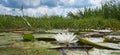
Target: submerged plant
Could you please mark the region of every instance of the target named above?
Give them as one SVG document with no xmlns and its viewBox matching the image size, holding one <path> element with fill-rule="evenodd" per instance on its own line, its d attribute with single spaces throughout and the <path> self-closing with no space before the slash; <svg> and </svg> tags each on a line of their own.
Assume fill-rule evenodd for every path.
<svg viewBox="0 0 120 55">
<path fill-rule="evenodd" d="M 68 33 L 59 33 L 54 36 L 54 38 L 59 42 L 57 43 L 62 43 L 66 45 L 67 46 L 68 46 L 72 43 L 75 43 L 79 40 L 75 37 L 77 36 L 73 34 L 75 33 L 71 33 L 67 32 Z"/>
</svg>

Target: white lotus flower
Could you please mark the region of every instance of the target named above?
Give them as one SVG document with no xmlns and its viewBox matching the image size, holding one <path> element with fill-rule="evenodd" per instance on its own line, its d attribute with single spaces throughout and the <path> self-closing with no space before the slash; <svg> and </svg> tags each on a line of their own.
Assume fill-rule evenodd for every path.
<svg viewBox="0 0 120 55">
<path fill-rule="evenodd" d="M 54 37 L 59 43 L 63 43 L 67 45 L 69 45 L 71 43 L 75 43 L 79 40 L 76 38 L 75 39 L 76 35 L 73 34 L 75 33 L 71 33 L 67 32 L 68 33 L 59 33 L 54 36 Z"/>
</svg>

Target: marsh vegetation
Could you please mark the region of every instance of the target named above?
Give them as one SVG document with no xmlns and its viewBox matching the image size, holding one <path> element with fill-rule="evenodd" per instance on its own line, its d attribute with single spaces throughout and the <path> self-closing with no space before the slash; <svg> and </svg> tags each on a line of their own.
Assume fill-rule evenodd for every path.
<svg viewBox="0 0 120 55">
<path fill-rule="evenodd" d="M 84 11 L 79 10 L 77 13 L 68 12 L 67 17 L 59 16 L 47 16 L 47 15 L 40 17 L 30 17 L 22 15 L 22 16 L 1 15 L 0 16 L 0 54 L 5 55 L 61 55 L 61 53 L 64 55 L 64 54 L 71 55 L 96 55 L 96 53 L 99 55 L 105 55 L 103 54 L 110 55 L 119 55 L 120 53 L 120 43 L 119 39 L 120 35 L 114 35 L 118 37 L 110 37 L 111 39 L 105 36 L 109 36 L 111 33 L 116 32 L 119 34 L 120 30 L 120 4 L 118 3 L 110 2 L 108 3 L 102 4 L 102 7 L 100 8 L 93 8 L 95 9 L 89 8 L 85 8 Z M 67 45 L 71 44 L 71 46 L 67 46 L 63 45 L 66 44 L 66 43 L 63 42 L 67 42 L 67 44 Z M 76 41 L 75 39 L 74 41 L 75 37 L 79 38 Z M 86 46 L 91 46 L 87 48 L 90 50 L 88 51 Z M 66 33 L 67 32 L 72 32 L 72 34 L 69 33 L 65 34 Z M 73 44 L 73 46 L 71 43 L 77 43 L 76 45 Z M 98 33 L 96 34 L 92 34 L 89 33 Z M 84 35 L 86 34 L 90 34 L 86 36 Z M 102 34 L 101 36 L 97 36 L 100 34 Z M 51 50 L 50 48 L 54 49 L 56 50 Z M 104 42 L 104 39 L 107 39 L 107 41 L 105 40 Z M 23 10 L 20 11 L 23 13 Z M 85 51 L 82 50 L 87 50 L 87 52 Z M 57 36 L 56 38 L 53 36 Z M 63 33 L 64 33 L 64 34 L 60 34 Z M 92 41 L 91 39 L 92 36 Z M 62 35 L 62 39 L 61 37 Z M 102 41 L 101 39 L 102 37 Z M 60 50 L 59 48 L 60 46 Z M 112 39 L 113 38 L 115 39 Z M 71 42 L 72 41 L 74 42 Z"/>
</svg>

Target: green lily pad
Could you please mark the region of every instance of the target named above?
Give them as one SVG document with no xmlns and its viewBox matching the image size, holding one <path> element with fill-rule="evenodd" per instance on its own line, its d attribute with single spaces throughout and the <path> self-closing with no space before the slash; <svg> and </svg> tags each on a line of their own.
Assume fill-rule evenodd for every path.
<svg viewBox="0 0 120 55">
<path fill-rule="evenodd" d="M 106 36 L 104 37 L 106 42 L 108 42 L 119 43 L 120 41 L 120 36 L 112 35 L 108 36 Z"/>
<path fill-rule="evenodd" d="M 35 39 L 33 35 L 31 34 L 24 34 L 24 38 L 23 36 L 24 41 L 31 41 Z"/>
<path fill-rule="evenodd" d="M 94 40 L 94 38 L 92 39 L 91 38 L 79 38 L 80 41 L 82 41 L 83 43 L 85 43 L 85 44 L 90 44 L 90 45 L 98 46 L 103 48 L 109 48 L 109 49 L 119 49 L 120 50 L 120 44 L 117 44 L 117 43 L 106 43 L 103 40 L 105 39 L 104 39 L 100 41 L 100 39 L 98 38 L 99 41 L 96 40 Z M 102 41 L 103 41 L 103 42 Z"/>
</svg>

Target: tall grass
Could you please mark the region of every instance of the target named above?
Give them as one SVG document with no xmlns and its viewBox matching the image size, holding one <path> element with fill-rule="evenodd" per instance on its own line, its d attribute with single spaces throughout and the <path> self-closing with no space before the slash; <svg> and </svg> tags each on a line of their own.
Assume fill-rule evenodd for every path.
<svg viewBox="0 0 120 55">
<path fill-rule="evenodd" d="M 85 7 L 84 12 L 80 10 L 75 14 L 74 14 L 71 12 L 68 13 L 68 17 L 76 19 L 86 18 L 91 17 L 99 17 L 107 19 L 109 18 L 110 19 L 114 19 L 112 18 L 120 20 L 120 2 L 105 2 L 107 3 L 102 3 L 101 8 L 96 7 L 95 9 L 90 8 L 86 8 Z"/>
<path fill-rule="evenodd" d="M 58 16 L 52 16 L 54 17 L 42 18 L 44 17 L 40 18 L 26 17 L 26 18 L 28 21 L 33 27 L 35 29 L 39 28 L 44 29 L 67 29 L 65 28 L 74 29 L 103 29 L 107 27 L 111 28 L 112 29 L 116 29 L 114 30 L 119 29 L 120 29 L 119 27 L 120 27 L 119 23 L 120 25 L 120 22 L 118 20 L 114 19 L 109 19 L 97 18 L 93 18 L 79 19 L 71 19 Z M 17 29 L 21 28 L 25 29 L 29 29 L 29 26 L 23 21 L 25 20 L 23 20 L 19 17 L 10 16 L 6 16 L 1 18 L 0 19 L 0 29 Z"/>
<path fill-rule="evenodd" d="M 56 16 L 45 16 L 37 18 L 33 17 L 29 17 L 25 16 L 23 17 L 28 21 L 24 22 L 25 20 L 24 21 L 21 17 L 17 16 L 4 15 L 0 15 L 0 29 L 18 29 L 27 30 L 31 29 L 30 26 L 32 26 L 32 28 L 37 29 L 37 28 L 44 29 L 67 29 L 65 28 L 74 29 L 99 29 L 110 28 L 114 30 L 119 30 L 120 28 L 120 3 L 109 2 L 109 3 L 102 4 L 102 7 L 100 8 L 93 9 L 89 8 L 85 8 L 85 10 L 83 13 L 80 9 L 76 14 L 74 14 L 71 12 L 68 13 L 68 17 Z M 25 23 L 28 22 L 30 23 Z M 28 25 L 29 24 L 31 25 Z"/>
</svg>

